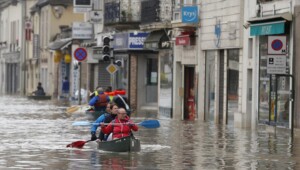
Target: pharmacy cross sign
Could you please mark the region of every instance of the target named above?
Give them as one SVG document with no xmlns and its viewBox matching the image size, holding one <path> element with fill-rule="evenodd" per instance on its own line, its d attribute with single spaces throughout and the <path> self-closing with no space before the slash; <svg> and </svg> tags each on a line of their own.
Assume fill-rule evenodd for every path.
<svg viewBox="0 0 300 170">
<path fill-rule="evenodd" d="M 81 61 L 85 60 L 87 57 L 87 51 L 83 48 L 77 48 L 74 52 L 74 56 L 76 60 Z"/>
</svg>

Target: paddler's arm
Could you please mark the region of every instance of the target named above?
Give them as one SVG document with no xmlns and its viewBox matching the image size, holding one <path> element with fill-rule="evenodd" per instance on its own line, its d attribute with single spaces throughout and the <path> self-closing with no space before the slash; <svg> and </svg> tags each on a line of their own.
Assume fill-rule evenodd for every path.
<svg viewBox="0 0 300 170">
<path fill-rule="evenodd" d="M 111 133 L 113 129 L 112 124 L 113 123 L 109 123 L 106 127 L 104 123 L 100 123 L 101 129 L 101 130 L 104 134 L 108 134 Z"/>
<path fill-rule="evenodd" d="M 91 133 L 96 133 L 96 131 L 101 122 L 103 122 L 105 118 L 105 114 L 103 114 L 99 117 L 98 118 L 94 123 L 96 123 L 92 125 L 91 128 Z"/>
</svg>

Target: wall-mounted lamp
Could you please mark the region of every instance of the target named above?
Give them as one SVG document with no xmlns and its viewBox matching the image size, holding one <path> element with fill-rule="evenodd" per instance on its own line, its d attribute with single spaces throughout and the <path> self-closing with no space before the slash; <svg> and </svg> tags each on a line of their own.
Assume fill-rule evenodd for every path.
<svg viewBox="0 0 300 170">
<path fill-rule="evenodd" d="M 243 26 L 246 30 L 247 29 L 250 27 L 250 23 L 247 22 L 243 24 Z"/>
</svg>

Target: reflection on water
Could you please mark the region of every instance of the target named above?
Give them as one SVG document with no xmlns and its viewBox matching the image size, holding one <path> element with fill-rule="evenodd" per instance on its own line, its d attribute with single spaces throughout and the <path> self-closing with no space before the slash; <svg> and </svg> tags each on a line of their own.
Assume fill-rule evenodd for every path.
<svg viewBox="0 0 300 170">
<path fill-rule="evenodd" d="M 299 164 L 299 138 L 290 138 L 289 134 L 281 132 L 276 134 L 268 133 L 264 130 L 252 131 L 240 129 L 235 129 L 231 126 L 217 126 L 212 123 L 204 123 L 195 121 L 180 121 L 168 119 L 160 119 L 161 127 L 157 129 L 148 129 L 141 127 L 139 131 L 134 135 L 141 140 L 142 148 L 141 152 L 135 153 L 115 153 L 100 151 L 96 149 L 96 142 L 88 142 L 83 149 L 72 149 L 64 147 L 70 143 L 79 140 L 87 140 L 90 138 L 89 127 L 71 127 L 72 122 L 85 119 L 84 115 L 78 116 L 69 116 L 64 113 L 65 108 L 62 106 L 57 107 L 49 101 L 37 102 L 18 97 L 1 96 L 0 99 L 0 137 L 0 169 L 110 169 L 203 169 L 276 169 L 280 170 L 285 169 L 300 169 Z M 133 120 L 138 123 L 146 118 L 136 118 Z"/>
</svg>

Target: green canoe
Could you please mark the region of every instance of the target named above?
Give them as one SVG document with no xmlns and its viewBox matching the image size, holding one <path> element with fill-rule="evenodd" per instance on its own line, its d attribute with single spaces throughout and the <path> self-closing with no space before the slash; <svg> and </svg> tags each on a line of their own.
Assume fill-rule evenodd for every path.
<svg viewBox="0 0 300 170">
<path fill-rule="evenodd" d="M 50 100 L 51 98 L 51 96 L 46 96 L 38 95 L 34 96 L 36 95 L 31 95 L 26 97 L 29 99 L 40 100 Z"/>
<path fill-rule="evenodd" d="M 104 113 L 106 112 L 100 111 L 96 111 L 92 110 L 90 111 L 85 111 L 86 115 L 90 118 L 88 119 L 95 120 L 99 117 Z"/>
<path fill-rule="evenodd" d="M 115 152 L 139 152 L 141 149 L 140 140 L 137 139 L 132 136 L 127 136 L 129 137 L 126 137 L 110 141 L 108 141 L 98 142 L 98 148 L 99 150 Z"/>
</svg>

